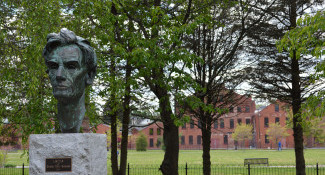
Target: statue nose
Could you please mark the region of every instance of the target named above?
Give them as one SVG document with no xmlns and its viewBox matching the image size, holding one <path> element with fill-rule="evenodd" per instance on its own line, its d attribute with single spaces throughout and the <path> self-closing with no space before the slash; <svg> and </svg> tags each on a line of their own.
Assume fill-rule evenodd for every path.
<svg viewBox="0 0 325 175">
<path fill-rule="evenodd" d="M 65 73 L 65 71 L 62 66 L 59 66 L 56 77 L 57 80 L 61 80 L 62 81 L 66 80 Z"/>
</svg>

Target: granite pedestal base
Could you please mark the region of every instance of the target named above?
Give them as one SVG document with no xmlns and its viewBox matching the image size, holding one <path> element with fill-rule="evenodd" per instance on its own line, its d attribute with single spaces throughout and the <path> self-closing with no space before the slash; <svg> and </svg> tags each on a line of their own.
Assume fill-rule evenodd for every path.
<svg viewBox="0 0 325 175">
<path fill-rule="evenodd" d="M 75 133 L 71 134 L 34 134 L 29 137 L 29 175 L 42 175 L 46 174 L 53 175 L 107 175 L 107 148 L 106 135 L 102 134 L 82 133 Z"/>
</svg>

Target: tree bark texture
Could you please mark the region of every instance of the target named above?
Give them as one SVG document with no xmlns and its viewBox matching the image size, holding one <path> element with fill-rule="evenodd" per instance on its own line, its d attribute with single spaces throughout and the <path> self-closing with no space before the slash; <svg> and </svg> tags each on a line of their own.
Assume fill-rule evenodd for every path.
<svg viewBox="0 0 325 175">
<path fill-rule="evenodd" d="M 117 175 L 118 173 L 118 162 L 117 157 L 118 159 L 117 150 L 117 133 L 116 116 L 118 115 L 112 115 L 111 118 L 111 166 L 113 175 Z"/>
<path fill-rule="evenodd" d="M 162 88 L 159 88 L 160 94 L 162 94 L 158 96 L 159 100 L 159 105 L 161 112 L 160 112 L 163 123 L 164 128 L 163 137 L 164 143 L 166 147 L 166 151 L 165 152 L 163 161 L 160 167 L 161 172 L 165 175 L 178 175 L 178 164 L 179 148 L 178 127 L 174 124 L 174 120 L 172 118 L 172 112 L 169 99 L 168 94 L 166 90 Z"/>
<path fill-rule="evenodd" d="M 211 125 L 208 121 L 207 123 L 209 124 L 202 125 L 201 131 L 202 131 L 203 155 L 202 154 L 203 160 L 203 174 L 206 175 L 210 175 L 211 173 L 211 168 L 210 153 L 211 135 Z"/>
<path fill-rule="evenodd" d="M 160 167 L 160 169 L 164 175 L 178 175 L 178 164 L 179 146 L 178 131 L 178 127 L 172 122 L 170 123 L 164 123 L 164 130 L 163 137 L 164 143 L 166 147 L 166 152 L 165 152 L 163 161 Z"/>
</svg>

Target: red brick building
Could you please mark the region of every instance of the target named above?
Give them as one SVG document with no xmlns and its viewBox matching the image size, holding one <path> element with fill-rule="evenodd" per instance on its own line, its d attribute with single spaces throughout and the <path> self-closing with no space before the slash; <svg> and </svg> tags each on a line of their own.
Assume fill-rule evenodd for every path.
<svg viewBox="0 0 325 175">
<path fill-rule="evenodd" d="M 140 134 L 144 134 L 147 138 L 148 144 L 148 149 L 161 149 L 163 133 L 163 125 L 161 122 L 157 122 L 159 123 L 152 124 L 147 127 L 134 129 L 132 131 L 132 135 L 129 136 L 129 143 L 128 148 L 131 149 L 135 149 L 136 147 L 136 139 Z"/>
<path fill-rule="evenodd" d="M 254 130 L 255 140 L 257 144 L 256 145 L 257 148 L 275 148 L 277 147 L 277 143 L 273 143 L 270 139 L 266 132 L 272 123 L 279 123 L 281 127 L 285 127 L 289 119 L 287 114 L 287 110 L 289 109 L 288 105 L 284 103 L 282 103 L 278 101 L 278 102 L 269 105 L 260 111 L 256 113 L 257 114 L 253 117 L 254 125 Z M 288 129 L 287 132 L 290 135 L 280 140 L 283 148 L 293 148 L 294 146 L 293 133 L 292 129 Z"/>
<path fill-rule="evenodd" d="M 234 149 L 237 145 L 232 137 L 234 130 L 239 123 L 250 124 L 253 126 L 253 139 L 245 142 L 244 147 L 247 148 L 271 149 L 277 148 L 277 143 L 272 142 L 266 131 L 272 123 L 279 123 L 282 127 L 286 126 L 287 122 L 289 118 L 287 113 L 288 105 L 284 103 L 278 102 L 269 105 L 258 111 L 256 111 L 255 102 L 248 96 L 244 101 L 244 102 L 232 109 L 231 108 L 229 113 L 219 118 L 212 126 L 211 143 L 211 149 Z M 202 136 L 201 131 L 199 128 L 200 125 L 195 118 L 192 118 L 191 122 L 179 127 L 179 143 L 180 149 L 202 149 Z M 135 141 L 140 132 L 147 136 L 148 142 L 148 149 L 160 149 L 163 135 L 163 127 L 162 123 L 156 123 L 141 129 L 133 130 L 131 136 L 129 136 L 130 141 L 129 144 L 129 148 L 134 149 L 135 147 Z M 288 136 L 280 139 L 283 148 L 294 148 L 293 132 L 292 129 L 287 129 Z M 305 138 L 306 142 L 311 139 Z M 317 146 L 323 146 L 318 144 Z"/>
<path fill-rule="evenodd" d="M 235 148 L 235 143 L 231 136 L 234 131 L 235 127 L 240 123 L 252 124 L 255 113 L 254 113 L 256 108 L 255 103 L 250 97 L 245 97 L 240 105 L 229 109 L 229 113 L 222 116 L 213 124 L 211 134 L 211 149 L 222 149 Z M 199 129 L 200 125 L 194 117 L 190 122 L 185 124 L 179 128 L 180 145 L 180 149 L 202 149 L 202 136 L 200 128 Z M 160 149 L 163 132 L 162 123 L 157 123 L 149 126 L 145 128 L 141 129 L 136 132 L 133 132 L 133 145 L 135 145 L 135 139 L 139 134 L 141 132 L 147 136 L 148 140 L 148 149 Z M 251 143 L 247 141 L 246 145 L 248 148 Z"/>
<path fill-rule="evenodd" d="M 93 129 L 93 132 L 101 134 L 107 134 L 107 132 L 110 132 L 110 126 L 106 124 L 100 124 L 98 125 L 97 126 L 97 127 Z"/>
</svg>

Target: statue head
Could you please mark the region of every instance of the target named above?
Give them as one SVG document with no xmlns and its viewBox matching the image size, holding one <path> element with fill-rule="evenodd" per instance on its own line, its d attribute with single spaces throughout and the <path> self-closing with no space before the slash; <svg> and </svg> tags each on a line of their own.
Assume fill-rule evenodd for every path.
<svg viewBox="0 0 325 175">
<path fill-rule="evenodd" d="M 43 54 L 47 68 L 47 71 L 49 75 L 53 90 L 53 94 L 55 98 L 59 101 L 65 101 L 76 100 L 81 97 L 84 93 L 85 87 L 92 84 L 96 73 L 97 62 L 96 59 L 96 55 L 93 49 L 88 41 L 76 35 L 71 31 L 65 28 L 62 28 L 59 34 L 54 33 L 48 34 L 47 39 L 47 43 L 44 49 Z"/>
<path fill-rule="evenodd" d="M 65 28 L 62 28 L 59 34 L 53 33 L 47 35 L 47 43 L 43 51 L 43 54 L 47 68 L 47 70 L 53 90 L 53 95 L 58 101 L 58 118 L 62 132 L 79 132 L 80 127 L 85 113 L 84 101 L 85 97 L 85 88 L 89 85 L 91 85 L 95 77 L 97 64 L 96 55 L 93 49 L 88 41 L 76 35 L 71 31 Z"/>
</svg>

